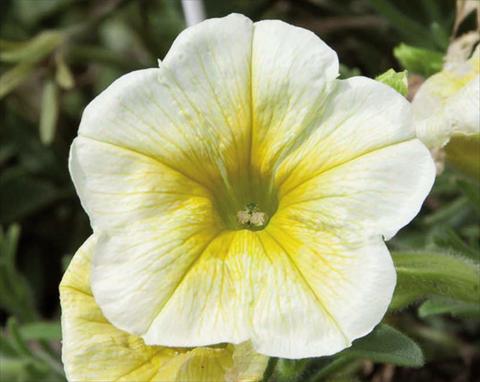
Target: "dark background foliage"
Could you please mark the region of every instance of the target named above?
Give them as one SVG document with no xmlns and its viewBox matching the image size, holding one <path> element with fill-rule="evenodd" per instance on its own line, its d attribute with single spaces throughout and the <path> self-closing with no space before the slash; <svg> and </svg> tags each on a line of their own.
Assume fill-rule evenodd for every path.
<svg viewBox="0 0 480 382">
<path fill-rule="evenodd" d="M 185 26 L 180 2 L 172 0 L 3 0 L 0 6 L 0 223 L 2 227 L 0 274 L 0 320 L 9 338 L 18 334 L 15 348 L 25 344 L 32 349 L 14 349 L 18 357 L 1 355 L 0 372 L 6 377 L 24 381 L 37 380 L 53 381 L 62 379 L 58 358 L 59 342 L 59 309 L 58 286 L 64 270 L 74 252 L 90 234 L 89 222 L 74 191 L 67 168 L 69 146 L 77 131 L 83 109 L 94 97 L 116 78 L 132 70 L 156 66 L 158 58 L 163 58 L 175 37 Z M 442 57 L 448 45 L 455 16 L 455 3 L 449 0 L 206 0 L 207 17 L 223 16 L 231 12 L 243 13 L 254 20 L 276 18 L 312 30 L 338 52 L 343 77 L 360 74 L 373 77 L 390 68 L 403 69 L 394 55 L 394 49 L 402 43 L 428 50 L 430 57 Z M 421 369 L 404 369 L 370 361 L 350 362 L 342 372 L 361 380 L 468 381 L 478 375 L 478 322 L 450 317 L 419 318 L 415 306 L 389 319 L 397 326 L 404 329 L 423 345 L 428 363 Z M 478 183 L 447 165 L 447 171 L 439 179 L 420 216 L 389 245 L 395 250 L 438 248 L 478 256 Z M 312 364 L 282 362 L 277 368 L 276 377 L 280 379 L 289 373 L 293 375 L 310 370 L 310 377 L 325 359 Z M 462 23 L 465 30 L 475 24 L 474 16 Z M 3 354 L 9 345 L 2 338 Z M 416 70 L 421 75 L 432 74 L 427 70 Z"/>
</svg>

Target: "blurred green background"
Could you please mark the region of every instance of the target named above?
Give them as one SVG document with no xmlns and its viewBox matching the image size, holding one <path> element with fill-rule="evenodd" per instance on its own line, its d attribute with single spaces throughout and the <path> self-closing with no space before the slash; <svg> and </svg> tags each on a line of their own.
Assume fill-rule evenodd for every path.
<svg viewBox="0 0 480 382">
<path fill-rule="evenodd" d="M 158 58 L 163 58 L 175 37 L 185 26 L 180 1 L 171 0 L 2 0 L 0 12 L 0 222 L 2 228 L 0 240 L 0 320 L 4 328 L 0 345 L 0 375 L 3 381 L 60 381 L 64 379 L 59 358 L 60 341 L 58 283 L 74 252 L 90 234 L 89 222 L 74 191 L 67 168 L 69 146 L 76 134 L 83 109 L 92 99 L 115 79 L 132 70 L 156 66 Z M 442 57 L 448 47 L 455 16 L 455 2 L 450 0 L 206 0 L 205 5 L 207 17 L 223 16 L 231 12 L 243 13 L 254 20 L 276 18 L 312 30 L 338 52 L 342 78 L 360 74 L 373 77 L 391 68 L 409 70 L 413 86 L 441 68 Z M 387 319 L 419 341 L 429 362 L 421 369 L 400 368 L 369 361 L 347 363 L 332 374 L 336 380 L 411 381 L 472 381 L 479 376 L 478 321 L 451 316 L 419 315 L 415 305 Z M 389 244 L 393 250 L 440 249 L 478 260 L 480 199 L 477 180 L 448 165 L 422 211 L 414 222 Z M 309 370 L 309 376 L 328 358 L 308 363 L 281 363 L 274 378 L 281 381 L 283 373 Z M 476 17 L 470 16 L 463 21 L 460 32 L 474 28 Z"/>
</svg>

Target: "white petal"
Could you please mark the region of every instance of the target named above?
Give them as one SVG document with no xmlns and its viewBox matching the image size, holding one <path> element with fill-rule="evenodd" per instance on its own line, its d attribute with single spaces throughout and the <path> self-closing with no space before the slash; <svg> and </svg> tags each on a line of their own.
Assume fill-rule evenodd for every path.
<svg viewBox="0 0 480 382">
<path fill-rule="evenodd" d="M 277 173 L 277 182 L 279 189 L 279 210 L 297 203 L 304 203 L 301 208 L 307 211 L 313 206 L 312 213 L 318 214 L 318 219 L 329 224 L 342 225 L 357 230 L 360 226 L 364 235 L 381 234 L 389 238 L 415 216 L 432 185 L 434 177 L 433 162 L 426 148 L 415 140 L 409 105 L 407 101 L 393 90 L 374 81 L 359 77 L 339 83 L 329 99 L 325 112 L 318 121 L 318 126 L 305 141 L 282 162 Z"/>
<path fill-rule="evenodd" d="M 70 164 L 72 177 L 85 207 L 94 225 L 122 225 L 124 214 L 116 221 L 112 213 L 108 221 L 95 213 L 103 202 L 107 211 L 114 202 L 111 189 L 101 197 L 102 188 L 111 182 L 121 182 L 118 192 L 129 193 L 128 199 L 135 199 L 131 206 L 138 205 L 146 198 L 148 206 L 153 200 L 152 195 L 145 195 L 150 188 L 157 192 L 174 192 L 176 183 L 196 183 L 215 193 L 233 178 L 245 172 L 250 135 L 250 67 L 253 26 L 250 20 L 240 15 L 232 15 L 222 19 L 212 19 L 191 28 L 180 34 L 159 68 L 138 71 L 127 74 L 116 81 L 87 106 L 82 117 L 79 135 L 84 141 L 73 146 Z M 154 171 L 154 177 L 145 185 L 140 185 L 139 174 L 149 175 L 147 171 Z M 124 166 L 128 179 L 122 182 L 120 170 Z M 142 161 L 141 169 L 127 161 Z M 102 176 L 106 176 L 103 184 L 99 184 Z M 116 164 L 115 156 L 123 157 Z M 122 152 L 115 155 L 115 148 Z"/>
<path fill-rule="evenodd" d="M 209 202 L 185 202 L 177 205 L 176 209 L 155 219 L 132 222 L 122 231 L 117 231 L 112 234 L 105 232 L 99 232 L 92 271 L 92 290 L 96 300 L 105 316 L 117 327 L 134 334 L 143 335 L 148 331 L 156 317 L 162 310 L 186 275 L 201 257 L 220 231 Z M 167 345 L 167 340 L 173 333 L 167 333 L 163 327 L 160 334 L 163 345 Z"/>
<path fill-rule="evenodd" d="M 282 223 L 269 226 L 262 242 L 271 251 L 270 256 L 276 259 L 275 267 L 263 277 L 261 293 L 256 297 L 253 322 L 255 331 L 253 342 L 257 352 L 285 358 L 303 358 L 334 354 L 349 346 L 353 340 L 369 333 L 381 320 L 390 302 L 396 279 L 393 264 L 386 248 L 380 238 L 373 238 L 368 242 L 362 243 L 345 240 L 326 229 L 319 231 L 292 219 L 282 219 Z M 280 260 L 285 263 L 283 267 L 276 263 Z"/>
<path fill-rule="evenodd" d="M 254 24 L 251 89 L 252 95 L 252 145 L 251 149 L 252 163 L 260 173 L 270 173 L 277 162 L 283 157 L 299 137 L 307 134 L 325 101 L 331 84 L 338 74 L 338 61 L 336 53 L 314 34 L 307 30 L 290 25 L 280 21 L 262 21 Z"/>
<path fill-rule="evenodd" d="M 95 239 L 92 235 L 82 246 L 75 255 L 64 276 L 60 285 L 60 293 L 62 309 L 62 358 L 68 380 L 81 382 L 100 381 L 149 381 L 157 373 L 164 379 L 172 380 L 176 375 L 184 360 L 182 356 L 174 349 L 146 346 L 141 338 L 132 336 L 119 330 L 110 324 L 102 314 L 91 293 L 89 284 L 91 261 Z"/>
<path fill-rule="evenodd" d="M 328 227 L 335 227 L 350 231 L 352 235 L 368 238 L 372 235 L 383 235 L 387 240 L 417 215 L 424 200 L 432 187 L 435 175 L 435 167 L 427 148 L 415 139 L 363 154 L 356 159 L 339 165 L 312 176 L 284 195 L 280 202 L 279 211 L 286 214 L 291 210 L 300 210 L 306 219 L 316 220 L 320 230 L 323 224 Z"/>
<path fill-rule="evenodd" d="M 237 346 L 229 345 L 215 348 L 175 349 L 156 346 L 146 346 L 142 339 L 122 331 L 115 327 L 105 319 L 94 299 L 90 287 L 90 274 L 93 252 L 97 239 L 92 235 L 81 247 L 74 256 L 60 284 L 60 293 L 62 309 L 62 356 L 68 381 L 88 382 L 109 381 L 140 382 L 149 381 L 206 382 L 227 380 L 232 381 L 257 381 L 261 379 L 269 358 L 254 352 L 251 343 L 243 343 Z"/>
<path fill-rule="evenodd" d="M 70 156 L 70 168 L 74 178 L 76 188 L 85 209 L 90 217 L 93 228 L 122 230 L 140 221 L 148 221 L 154 224 L 156 220 L 166 220 L 168 214 L 183 204 L 202 203 L 209 203 L 210 196 L 205 188 L 194 179 L 164 164 L 155 158 L 123 147 L 81 136 L 76 138 L 72 146 Z"/>
</svg>

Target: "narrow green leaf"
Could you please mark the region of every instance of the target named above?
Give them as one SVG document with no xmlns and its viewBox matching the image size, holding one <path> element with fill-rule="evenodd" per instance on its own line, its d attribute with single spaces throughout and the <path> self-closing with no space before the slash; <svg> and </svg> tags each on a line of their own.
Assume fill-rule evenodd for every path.
<svg viewBox="0 0 480 382">
<path fill-rule="evenodd" d="M 59 108 L 58 97 L 58 90 L 55 82 L 51 80 L 47 80 L 43 88 L 42 101 L 39 130 L 41 142 L 46 145 L 50 144 L 54 139 Z"/>
<path fill-rule="evenodd" d="M 475 181 L 468 181 L 461 179 L 457 181 L 458 185 L 462 191 L 467 197 L 477 212 L 480 213 L 480 186 L 479 182 Z"/>
<path fill-rule="evenodd" d="M 376 80 L 385 84 L 391 87 L 399 93 L 406 97 L 408 90 L 408 86 L 407 71 L 397 72 L 393 69 L 389 69 L 389 70 L 380 75 L 375 78 Z"/>
<path fill-rule="evenodd" d="M 59 322 L 34 322 L 28 324 L 22 325 L 19 329 L 21 336 L 27 340 L 61 340 L 61 328 Z"/>
<path fill-rule="evenodd" d="M 1 373 L 2 381 L 19 381 L 20 376 L 25 373 L 25 369 L 27 362 L 29 361 L 21 358 L 17 358 L 0 356 Z"/>
<path fill-rule="evenodd" d="M 480 253 L 477 248 L 473 248 L 467 245 L 457 233 L 448 227 L 439 226 L 434 228 L 432 235 L 433 243 L 437 246 L 445 248 L 469 258 L 475 261 L 480 261 Z"/>
<path fill-rule="evenodd" d="M 28 357 L 32 355 L 31 351 L 28 347 L 20 333 L 17 322 L 14 317 L 10 317 L 7 322 L 7 327 L 11 340 L 11 345 L 14 347 L 18 354 Z"/>
<path fill-rule="evenodd" d="M 0 99 L 1 99 L 12 91 L 18 86 L 30 75 L 34 68 L 34 64 L 27 62 L 23 62 L 4 72 L 0 77 Z"/>
<path fill-rule="evenodd" d="M 3 356 L 12 357 L 18 355 L 17 351 L 14 345 L 13 347 L 9 340 L 4 333 L 0 333 L 0 357 Z"/>
<path fill-rule="evenodd" d="M 474 262 L 466 258 L 449 254 L 429 252 L 397 252 L 392 254 L 397 273 L 397 283 L 390 309 L 400 309 L 417 300 L 432 296 L 438 296 L 447 297 L 469 303 L 480 303 L 480 279 L 479 266 Z"/>
<path fill-rule="evenodd" d="M 59 197 L 59 193 L 51 182 L 32 176 L 25 171 L 22 167 L 18 166 L 4 171 L 0 176 L 0 223 L 4 223 L 21 220 L 30 214 L 50 204 Z"/>
<path fill-rule="evenodd" d="M 15 265 L 15 258 L 17 250 L 18 242 L 20 234 L 20 226 L 17 224 L 12 224 L 8 229 L 6 233 L 0 232 L 0 257 L 5 263 L 10 272 L 13 272 Z"/>
<path fill-rule="evenodd" d="M 430 31 L 420 23 L 413 19 L 408 17 L 406 14 L 396 7 L 395 2 L 391 2 L 390 0 L 369 0 L 370 5 L 378 12 L 384 16 L 390 23 L 392 27 L 396 29 L 398 33 L 412 42 L 419 43 L 423 43 L 431 41 Z"/>
<path fill-rule="evenodd" d="M 55 55 L 56 66 L 56 70 L 55 77 L 56 81 L 61 88 L 68 90 L 74 87 L 74 79 L 69 67 L 68 66 L 65 61 L 64 55 L 61 53 Z"/>
<path fill-rule="evenodd" d="M 24 276 L 18 273 L 15 267 L 15 259 L 20 232 L 20 227 L 14 223 L 4 234 L 0 228 L 0 307 L 10 314 L 19 318 L 23 321 L 29 321 L 35 319 L 36 313 L 33 304 L 32 294 L 29 285 Z"/>
<path fill-rule="evenodd" d="M 44 31 L 30 40 L 23 42 L 16 42 L 4 40 L 0 40 L 0 61 L 13 63 L 26 62 L 37 62 L 52 52 L 56 47 L 62 43 L 63 39 L 62 33 L 55 31 Z"/>
<path fill-rule="evenodd" d="M 446 314 L 450 314 L 454 316 L 462 317 L 467 318 L 480 318 L 480 304 L 465 303 L 449 299 L 441 298 L 433 298 L 426 301 L 419 307 L 418 312 L 419 316 L 423 318 L 428 317 L 433 315 Z"/>
<path fill-rule="evenodd" d="M 428 77 L 440 71 L 443 65 L 443 55 L 439 52 L 407 45 L 403 43 L 394 48 L 394 55 L 403 67 L 410 72 L 420 74 L 426 77 Z"/>
<path fill-rule="evenodd" d="M 448 203 L 441 207 L 433 213 L 427 216 L 423 219 L 423 223 L 429 226 L 434 226 L 440 224 L 444 224 L 448 226 L 454 226 L 462 222 L 466 216 L 470 213 L 471 209 L 469 205 L 469 201 L 467 197 L 462 196 Z"/>
</svg>

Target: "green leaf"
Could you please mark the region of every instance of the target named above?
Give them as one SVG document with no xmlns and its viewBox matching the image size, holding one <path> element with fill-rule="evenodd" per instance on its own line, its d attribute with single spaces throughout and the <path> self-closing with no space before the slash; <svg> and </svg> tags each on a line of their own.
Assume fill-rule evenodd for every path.
<svg viewBox="0 0 480 382">
<path fill-rule="evenodd" d="M 450 228 L 442 226 L 434 228 L 432 235 L 433 243 L 437 246 L 452 250 L 454 252 L 458 253 L 475 261 L 480 261 L 480 254 L 477 248 L 473 248 L 467 245 L 457 233 Z"/>
<path fill-rule="evenodd" d="M 395 2 L 388 0 L 369 0 L 370 5 L 379 13 L 383 15 L 388 20 L 392 27 L 396 29 L 399 34 L 410 41 L 416 43 L 421 43 L 430 42 L 431 38 L 430 31 L 417 21 L 409 17 L 401 10 L 396 7 Z"/>
<path fill-rule="evenodd" d="M 353 358 L 363 358 L 368 359 L 374 362 L 387 363 L 408 367 L 421 367 L 424 363 L 423 353 L 419 346 L 411 339 L 397 330 L 385 324 L 382 324 L 376 327 L 374 331 L 365 337 L 354 341 L 352 347 L 343 352 Z"/>
<path fill-rule="evenodd" d="M 58 90 L 55 82 L 51 80 L 47 80 L 43 88 L 42 101 L 39 130 L 41 142 L 46 145 L 50 144 L 54 139 L 59 109 L 58 96 Z"/>
<path fill-rule="evenodd" d="M 368 335 L 353 342 L 352 346 L 332 357 L 332 362 L 329 363 L 309 380 L 313 382 L 328 380 L 331 375 L 336 373 L 355 360 L 367 359 L 379 363 L 387 363 L 407 367 L 421 367 L 424 363 L 423 353 L 419 346 L 410 338 L 397 330 L 385 324 L 380 324 Z"/>
<path fill-rule="evenodd" d="M 4 235 L 3 230 L 0 230 L 0 259 L 5 262 L 11 272 L 13 272 L 15 265 L 15 259 L 20 233 L 20 226 L 17 224 L 12 224 Z"/>
<path fill-rule="evenodd" d="M 19 329 L 21 336 L 27 340 L 61 340 L 61 327 L 59 322 L 43 322 L 39 321 L 23 325 Z"/>
<path fill-rule="evenodd" d="M 19 355 L 30 356 L 33 354 L 25 342 L 25 340 L 20 333 L 17 321 L 14 317 L 10 317 L 7 322 L 7 327 L 11 340 L 11 344 Z"/>
<path fill-rule="evenodd" d="M 36 313 L 33 307 L 33 300 L 31 290 L 24 276 L 19 274 L 15 268 L 15 258 L 17 245 L 19 237 L 20 229 L 18 225 L 12 225 L 5 234 L 0 228 L 0 307 L 10 313 L 25 321 L 35 319 Z"/>
<path fill-rule="evenodd" d="M 5 334 L 0 332 L 0 356 L 5 356 L 9 357 L 18 355 L 17 351 L 14 345 L 13 347 L 11 343 Z"/>
<path fill-rule="evenodd" d="M 18 86 L 30 75 L 34 68 L 34 64 L 28 62 L 24 62 L 15 66 L 1 75 L 0 78 L 0 99 L 1 99 L 12 91 Z"/>
<path fill-rule="evenodd" d="M 304 380 L 304 373 L 309 361 L 308 359 L 279 359 L 276 365 L 275 372 L 275 382 L 295 382 Z"/>
<path fill-rule="evenodd" d="M 419 316 L 423 318 L 428 317 L 433 315 L 446 314 L 450 314 L 454 316 L 462 317 L 467 318 L 480 318 L 480 304 L 466 303 L 444 298 L 433 298 L 426 301 L 419 307 L 418 312 Z"/>
<path fill-rule="evenodd" d="M 439 52 L 407 45 L 402 43 L 394 48 L 394 55 L 403 67 L 410 72 L 420 74 L 426 77 L 428 77 L 442 70 L 443 62 L 443 54 Z"/>
<path fill-rule="evenodd" d="M 432 296 L 438 296 L 447 297 L 469 303 L 479 303 L 480 279 L 479 266 L 474 262 L 466 258 L 445 253 L 429 252 L 397 252 L 392 254 L 397 273 L 397 283 L 390 309 L 400 309 L 417 300 Z"/>
<path fill-rule="evenodd" d="M 58 198 L 59 194 L 52 183 L 43 179 L 32 176 L 18 166 L 4 171 L 0 176 L 0 222 L 5 223 L 19 220 L 40 209 L 48 205 Z"/>
<path fill-rule="evenodd" d="M 462 191 L 467 197 L 478 214 L 480 212 L 480 184 L 475 181 L 468 181 L 461 179 L 457 181 L 459 187 Z"/>
<path fill-rule="evenodd" d="M 427 216 L 423 219 L 423 223 L 428 226 L 433 226 L 441 224 L 448 226 L 455 226 L 461 224 L 471 211 L 468 198 L 464 196 L 462 196 L 452 201 L 447 203 L 439 208 L 433 213 Z"/>
<path fill-rule="evenodd" d="M 339 67 L 340 77 L 341 79 L 345 79 L 356 76 L 359 76 L 361 73 L 359 69 L 357 67 L 351 68 L 343 64 L 340 64 Z"/>
<path fill-rule="evenodd" d="M 44 31 L 30 40 L 25 42 L 16 42 L 4 40 L 0 40 L 0 61 L 13 63 L 26 62 L 35 63 L 42 59 L 52 52 L 55 48 L 61 44 L 63 40 L 63 35 L 57 31 Z"/>
<path fill-rule="evenodd" d="M 375 78 L 376 80 L 385 84 L 391 87 L 399 93 L 406 97 L 408 90 L 408 86 L 407 71 L 397 72 L 393 69 L 389 69 L 389 70 L 380 75 Z"/>
<path fill-rule="evenodd" d="M 59 86 L 64 89 L 68 90 L 74 87 L 74 77 L 65 61 L 63 53 L 55 54 L 56 68 L 55 79 Z"/>
</svg>

